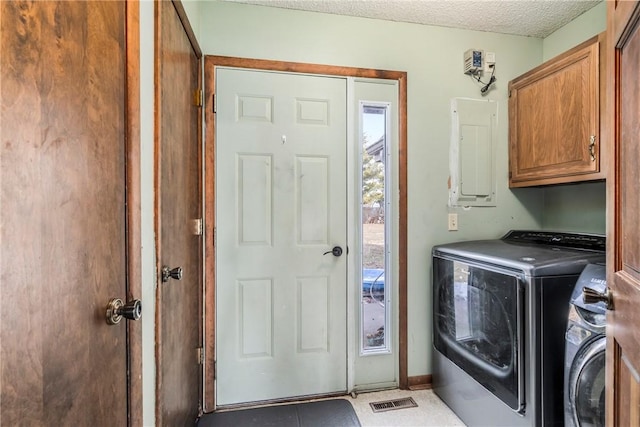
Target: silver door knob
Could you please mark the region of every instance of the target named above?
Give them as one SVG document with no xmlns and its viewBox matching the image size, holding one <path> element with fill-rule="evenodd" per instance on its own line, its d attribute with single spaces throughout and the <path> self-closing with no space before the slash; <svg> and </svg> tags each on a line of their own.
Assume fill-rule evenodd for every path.
<svg viewBox="0 0 640 427">
<path fill-rule="evenodd" d="M 588 287 L 584 287 L 582 292 L 584 304 L 592 304 L 600 302 L 604 302 L 606 306 L 607 310 L 613 309 L 613 302 L 612 295 L 608 287 L 604 292 L 600 292 L 594 289 Z"/>
<path fill-rule="evenodd" d="M 178 267 L 171 269 L 169 267 L 165 266 L 162 269 L 162 282 L 166 282 L 170 279 L 179 280 L 181 280 L 183 275 L 183 271 L 182 267 Z"/>
<path fill-rule="evenodd" d="M 109 301 L 106 310 L 106 320 L 108 325 L 116 325 L 121 321 L 123 317 L 130 320 L 136 320 L 140 319 L 142 309 L 140 300 L 135 299 L 126 303 L 126 305 L 120 298 L 114 298 Z"/>
</svg>

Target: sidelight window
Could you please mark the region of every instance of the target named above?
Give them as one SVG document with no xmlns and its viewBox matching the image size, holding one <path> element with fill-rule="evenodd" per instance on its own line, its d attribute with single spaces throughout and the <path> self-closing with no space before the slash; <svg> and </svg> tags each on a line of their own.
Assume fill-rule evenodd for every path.
<svg viewBox="0 0 640 427">
<path fill-rule="evenodd" d="M 389 104 L 360 102 L 361 142 L 360 159 L 361 205 L 360 225 L 361 247 L 361 273 L 362 281 L 360 289 L 361 311 L 361 354 L 387 353 L 390 351 L 391 273 L 389 262 L 390 247 L 390 220 L 390 202 L 387 192 L 390 187 L 389 180 L 388 142 L 389 138 Z"/>
</svg>

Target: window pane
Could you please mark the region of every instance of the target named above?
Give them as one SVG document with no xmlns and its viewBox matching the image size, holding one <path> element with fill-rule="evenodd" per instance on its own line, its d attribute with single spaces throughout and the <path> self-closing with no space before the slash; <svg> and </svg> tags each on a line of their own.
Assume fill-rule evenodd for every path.
<svg viewBox="0 0 640 427">
<path fill-rule="evenodd" d="M 362 350 L 368 352 L 387 351 L 389 339 L 386 333 L 388 329 L 388 285 L 384 278 L 387 267 L 387 252 L 386 237 L 387 231 L 385 222 L 386 160 L 387 106 L 363 105 L 361 110 L 362 136 L 362 173 L 361 177 L 362 187 L 361 199 L 362 207 L 362 290 Z"/>
</svg>

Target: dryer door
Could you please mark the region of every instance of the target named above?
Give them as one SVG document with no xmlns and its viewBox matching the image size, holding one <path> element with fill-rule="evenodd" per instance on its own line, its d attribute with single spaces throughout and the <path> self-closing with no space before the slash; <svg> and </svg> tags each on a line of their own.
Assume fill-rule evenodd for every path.
<svg viewBox="0 0 640 427">
<path fill-rule="evenodd" d="M 574 421 L 576 426 L 605 426 L 605 357 L 606 339 L 604 335 L 600 337 L 584 345 L 577 353 L 571 369 L 569 388 L 571 406 Z"/>
<path fill-rule="evenodd" d="M 522 279 L 516 273 L 486 265 L 477 265 L 469 261 L 434 256 L 433 312 L 434 316 L 434 347 L 515 411 L 523 413 L 525 408 L 523 358 L 523 305 Z"/>
</svg>

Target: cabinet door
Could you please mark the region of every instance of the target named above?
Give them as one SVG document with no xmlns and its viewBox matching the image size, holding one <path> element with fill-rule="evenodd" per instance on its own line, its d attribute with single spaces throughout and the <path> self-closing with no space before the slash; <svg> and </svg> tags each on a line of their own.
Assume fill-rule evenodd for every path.
<svg viewBox="0 0 640 427">
<path fill-rule="evenodd" d="M 597 36 L 512 81 L 509 86 L 510 152 L 510 186 L 515 187 L 561 183 L 605 178 L 600 173 L 599 137 L 600 131 L 600 38 Z"/>
</svg>

